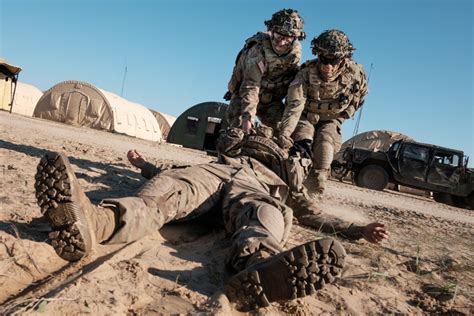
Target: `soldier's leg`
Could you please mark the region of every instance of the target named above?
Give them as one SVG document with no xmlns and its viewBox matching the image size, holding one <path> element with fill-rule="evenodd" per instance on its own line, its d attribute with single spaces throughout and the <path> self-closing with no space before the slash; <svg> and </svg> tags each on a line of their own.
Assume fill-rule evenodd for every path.
<svg viewBox="0 0 474 316">
<path fill-rule="evenodd" d="M 66 260 L 73 261 L 78 260 L 91 251 L 94 243 L 112 239 L 114 234 L 118 229 L 116 242 L 131 241 L 157 230 L 167 221 L 185 216 L 198 206 L 205 208 L 215 202 L 217 194 L 213 195 L 213 190 L 218 191 L 221 182 L 212 177 L 206 177 L 190 168 L 187 173 L 183 170 L 177 179 L 164 175 L 162 183 L 158 184 L 158 177 L 144 187 L 137 198 L 106 200 L 101 207 L 93 206 L 80 187 L 66 156 L 58 153 L 49 153 L 41 159 L 37 169 L 35 188 L 37 200 L 43 214 L 51 224 L 53 231 L 50 235 L 52 245 L 59 256 Z M 188 180 L 193 178 L 194 173 L 208 189 L 199 193 Z M 165 208 L 161 209 L 159 204 L 163 197 L 169 197 L 165 204 Z M 161 184 L 165 189 L 154 192 Z M 184 176 L 187 180 L 179 179 Z M 186 200 L 182 197 L 191 197 Z M 209 195 L 205 197 L 204 192 Z"/>
<path fill-rule="evenodd" d="M 304 116 L 298 121 L 295 131 L 292 135 L 295 146 L 290 150 L 290 154 L 294 151 L 300 151 L 300 156 L 308 158 L 312 156 L 312 148 L 315 129 L 313 124 Z M 292 190 L 287 203 L 295 212 L 295 216 L 305 213 L 318 213 L 320 210 L 315 199 L 310 196 L 305 186 L 302 185 L 298 188 L 294 188 L 290 187 Z M 307 171 L 305 178 L 310 174 Z"/>
<path fill-rule="evenodd" d="M 225 204 L 224 215 L 227 230 L 233 233 L 229 262 L 234 269 L 240 272 L 230 279 L 226 286 L 226 292 L 232 302 L 236 302 L 238 310 L 248 310 L 268 306 L 272 301 L 293 299 L 312 294 L 326 283 L 333 282 L 336 276 L 340 273 L 344 263 L 345 252 L 341 244 L 331 239 L 323 239 L 310 242 L 282 252 L 283 246 L 286 241 L 291 223 L 288 219 L 291 215 L 291 210 L 263 190 L 252 190 L 242 191 L 245 187 L 234 183 L 228 192 L 229 198 L 229 204 Z"/>
<path fill-rule="evenodd" d="M 156 176 L 145 184 L 140 190 L 135 197 L 128 197 L 103 200 L 103 205 L 113 205 L 119 210 L 120 218 L 120 227 L 107 243 L 114 243 L 129 242 L 155 232 L 161 228 L 164 224 L 174 220 L 187 219 L 199 216 L 208 211 L 217 204 L 220 199 L 221 179 L 197 165 L 183 169 L 171 169 Z"/>
<path fill-rule="evenodd" d="M 341 143 L 341 123 L 335 120 L 319 122 L 316 126 L 315 137 L 313 147 L 313 161 L 316 177 L 316 191 L 319 193 L 323 193 L 326 186 L 327 180 L 335 153 L 340 149 Z"/>
</svg>

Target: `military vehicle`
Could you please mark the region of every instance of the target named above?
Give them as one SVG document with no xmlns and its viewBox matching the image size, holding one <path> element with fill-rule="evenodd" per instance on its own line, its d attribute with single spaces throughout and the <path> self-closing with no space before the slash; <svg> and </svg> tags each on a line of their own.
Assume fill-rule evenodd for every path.
<svg viewBox="0 0 474 316">
<path fill-rule="evenodd" d="M 343 155 L 343 163 L 334 161 L 332 166 L 334 174 L 341 177 L 351 172 L 353 181 L 358 186 L 376 190 L 383 190 L 390 183 L 402 185 L 414 188 L 433 192 L 433 198 L 438 202 L 460 207 L 474 209 L 474 169 L 468 167 L 468 157 L 461 151 L 428 144 L 418 143 L 413 141 L 401 140 L 396 142 L 385 152 L 375 152 L 365 149 L 347 147 Z"/>
</svg>

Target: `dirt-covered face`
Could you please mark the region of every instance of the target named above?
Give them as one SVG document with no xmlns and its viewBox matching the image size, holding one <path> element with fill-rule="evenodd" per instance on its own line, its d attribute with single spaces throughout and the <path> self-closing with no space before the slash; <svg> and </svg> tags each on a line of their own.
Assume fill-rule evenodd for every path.
<svg viewBox="0 0 474 316">
<path fill-rule="evenodd" d="M 293 44 L 296 39 L 296 37 L 292 36 L 288 36 L 281 34 L 277 32 L 272 32 L 271 39 L 273 50 L 274 50 L 276 54 L 281 55 L 288 53 L 290 51 Z"/>
<path fill-rule="evenodd" d="M 329 58 L 322 56 L 318 56 L 318 62 L 319 70 L 322 74 L 324 77 L 329 78 L 334 77 L 338 72 L 338 71 L 342 65 L 344 59 L 336 58 Z"/>
</svg>

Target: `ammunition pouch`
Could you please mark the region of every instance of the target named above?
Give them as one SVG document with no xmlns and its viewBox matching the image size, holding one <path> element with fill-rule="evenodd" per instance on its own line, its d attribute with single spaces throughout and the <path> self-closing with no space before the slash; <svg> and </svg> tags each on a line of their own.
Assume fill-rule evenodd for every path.
<svg viewBox="0 0 474 316">
<path fill-rule="evenodd" d="M 298 152 L 296 155 L 292 156 L 285 160 L 286 182 L 292 192 L 301 192 L 303 189 L 303 182 L 307 177 L 310 171 L 312 165 L 312 161 L 308 158 L 303 158 Z"/>
</svg>

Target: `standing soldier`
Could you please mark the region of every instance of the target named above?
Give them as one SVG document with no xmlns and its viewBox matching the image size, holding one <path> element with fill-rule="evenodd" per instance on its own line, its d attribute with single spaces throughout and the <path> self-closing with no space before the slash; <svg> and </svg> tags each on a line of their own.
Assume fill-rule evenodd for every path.
<svg viewBox="0 0 474 316">
<path fill-rule="evenodd" d="M 224 98 L 231 101 L 226 115 L 230 125 L 234 127 L 241 127 L 246 134 L 254 133 L 255 120 L 257 116 L 261 123 L 275 130 L 282 117 L 284 106 L 282 101 L 286 96 L 289 84 L 294 78 L 299 68 L 299 63 L 301 59 L 301 46 L 299 42 L 305 38 L 305 33 L 303 32 L 304 22 L 296 10 L 284 9 L 273 14 L 271 20 L 265 21 L 268 32 L 260 32 L 246 40 L 245 46 L 238 54 L 231 78 L 228 85 L 228 91 Z"/>
<path fill-rule="evenodd" d="M 313 141 L 313 163 L 316 175 L 316 185 L 315 189 L 317 193 L 323 193 L 334 155 L 341 147 L 341 126 L 344 121 L 352 116 L 361 106 L 367 93 L 367 80 L 363 67 L 352 60 L 352 54 L 355 49 L 346 34 L 341 31 L 333 29 L 324 32 L 312 40 L 312 51 L 318 58 L 307 62 L 303 65 L 288 90 L 287 103 L 280 128 L 279 135 L 280 139 L 292 136 L 295 142 L 304 142 Z M 301 115 L 299 122 L 294 123 L 294 117 Z"/>
</svg>

